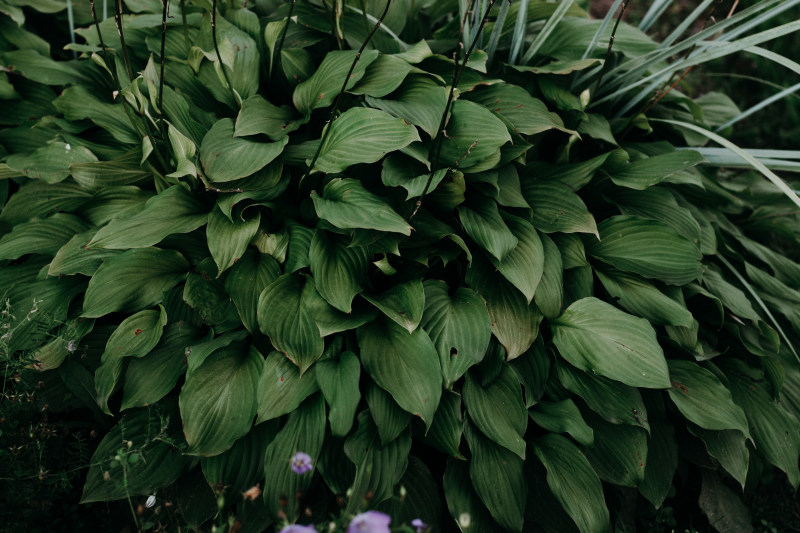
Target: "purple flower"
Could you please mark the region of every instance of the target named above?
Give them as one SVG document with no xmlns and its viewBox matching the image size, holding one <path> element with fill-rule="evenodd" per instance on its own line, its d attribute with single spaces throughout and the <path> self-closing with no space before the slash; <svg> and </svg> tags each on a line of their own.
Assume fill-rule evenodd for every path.
<svg viewBox="0 0 800 533">
<path fill-rule="evenodd" d="M 421 533 L 427 529 L 428 525 L 424 523 L 421 519 L 417 518 L 416 518 L 411 521 L 411 525 L 416 528 L 416 533 Z"/>
<path fill-rule="evenodd" d="M 317 533 L 317 530 L 313 526 L 309 526 L 299 525 L 294 524 L 286 526 L 279 531 L 279 533 Z"/>
<path fill-rule="evenodd" d="M 291 459 L 291 470 L 297 474 L 303 474 L 313 469 L 312 458 L 307 454 L 303 452 L 297 452 Z"/>
<path fill-rule="evenodd" d="M 347 533 L 390 533 L 389 524 L 391 521 L 391 517 L 383 513 L 376 511 L 368 511 L 355 516 L 348 526 Z"/>
</svg>

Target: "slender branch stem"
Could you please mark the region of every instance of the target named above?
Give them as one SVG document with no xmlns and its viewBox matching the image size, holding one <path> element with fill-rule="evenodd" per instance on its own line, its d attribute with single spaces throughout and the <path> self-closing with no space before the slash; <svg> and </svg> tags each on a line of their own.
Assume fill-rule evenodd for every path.
<svg viewBox="0 0 800 533">
<path fill-rule="evenodd" d="M 165 42 L 167 26 L 167 17 L 169 4 L 169 0 L 162 0 L 162 26 L 161 37 L 159 90 L 158 97 L 158 113 L 161 118 L 161 125 L 162 135 L 165 140 L 167 137 L 167 131 L 166 124 L 164 120 L 163 103 L 164 81 L 165 59 Z"/>
<path fill-rule="evenodd" d="M 421 207 L 423 201 L 430 189 L 435 173 L 438 169 L 438 165 L 445 132 L 445 128 L 450 110 L 453 104 L 456 87 L 475 47 L 486 23 L 490 12 L 497 0 L 490 0 L 476 34 L 459 65 L 459 52 L 464 48 L 463 31 L 465 24 L 473 5 L 473 0 L 471 0 L 462 18 L 459 42 L 454 57 L 454 73 L 445 108 L 435 135 L 429 156 L 430 173 L 424 189 L 417 202 L 410 218 L 414 217 Z M 472 144 L 464 156 L 455 163 L 457 165 L 478 142 Z"/>
<path fill-rule="evenodd" d="M 131 62 L 130 61 L 127 48 L 125 41 L 122 20 L 122 0 L 116 0 L 115 5 L 115 20 L 119 36 L 124 60 L 129 81 L 133 79 Z"/>
<path fill-rule="evenodd" d="M 212 31 L 212 39 L 218 62 L 224 78 L 233 99 L 235 105 L 238 105 L 238 100 L 231 84 L 223 63 L 219 49 L 217 40 L 216 29 L 217 0 L 213 0 L 212 5 L 211 21 Z"/>
<path fill-rule="evenodd" d="M 183 34 L 184 38 L 184 42 L 186 50 L 186 55 L 188 59 L 191 48 L 188 32 L 188 26 L 186 13 L 185 6 L 185 0 L 180 0 L 180 7 L 182 19 Z"/>
<path fill-rule="evenodd" d="M 103 54 L 104 60 L 111 74 L 112 80 L 115 84 L 117 82 L 115 72 L 115 68 L 109 60 L 108 52 L 103 39 L 99 24 L 98 18 L 96 13 L 94 4 L 94 0 L 90 0 L 90 8 L 91 12 L 98 36 L 99 41 L 101 49 Z"/>
<path fill-rule="evenodd" d="M 275 50 L 273 51 L 273 55 L 275 58 L 272 69 L 270 72 L 270 80 L 273 79 L 274 72 L 280 69 L 282 62 L 282 51 L 285 40 L 295 5 L 296 0 L 291 0 L 288 15 L 286 20 L 286 24 L 283 29 Z"/>
<path fill-rule="evenodd" d="M 595 94 L 597 93 L 601 85 L 602 80 L 607 70 L 616 33 L 629 1 L 625 0 L 622 4 L 613 29 L 609 39 L 608 47 L 606 52 L 605 59 L 596 83 L 594 93 Z"/>
<path fill-rule="evenodd" d="M 324 145 L 330 131 L 332 122 L 334 121 L 342 98 L 346 91 L 348 83 L 356 66 L 356 65 L 367 45 L 380 26 L 389 9 L 392 0 L 387 0 L 386 5 L 383 12 L 359 49 L 354 59 L 344 80 L 342 87 L 335 100 L 332 106 L 330 115 L 325 127 L 318 147 L 305 174 L 300 180 L 302 181 L 311 173 Z"/>
</svg>

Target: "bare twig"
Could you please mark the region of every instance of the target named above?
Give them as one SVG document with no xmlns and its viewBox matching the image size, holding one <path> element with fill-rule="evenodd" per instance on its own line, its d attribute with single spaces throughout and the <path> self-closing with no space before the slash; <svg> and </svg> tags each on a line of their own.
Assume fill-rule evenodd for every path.
<svg viewBox="0 0 800 533">
<path fill-rule="evenodd" d="M 273 52 L 275 59 L 273 63 L 273 67 L 270 73 L 270 80 L 273 79 L 274 72 L 280 69 L 282 62 L 282 51 L 286 36 L 293 12 L 295 6 L 296 0 L 291 0 L 288 15 L 286 20 L 286 24 L 283 29 L 275 50 Z"/>
<path fill-rule="evenodd" d="M 188 59 L 191 48 L 188 32 L 188 26 L 185 8 L 185 0 L 180 0 L 180 7 L 182 19 L 183 34 L 184 38 L 184 42 L 186 50 L 186 55 Z"/>
<path fill-rule="evenodd" d="M 161 125 L 162 135 L 165 140 L 167 137 L 167 133 L 166 124 L 164 120 L 163 105 L 164 80 L 165 60 L 165 42 L 167 26 L 167 18 L 168 14 L 169 0 L 162 0 L 162 19 L 160 61 L 160 74 L 159 81 L 158 104 L 157 112 L 161 118 Z"/>
<path fill-rule="evenodd" d="M 392 0 L 387 0 L 386 5 L 383 12 L 359 49 L 354 59 L 344 80 L 342 87 L 333 104 L 330 115 L 325 127 L 318 147 L 305 174 L 301 179 L 302 181 L 311 173 L 324 145 L 330 131 L 332 123 L 335 119 L 342 98 L 346 91 L 348 83 L 357 64 L 364 50 L 371 39 L 380 26 L 389 9 Z"/>
<path fill-rule="evenodd" d="M 609 39 L 609 42 L 604 62 L 596 83 L 594 93 L 596 94 L 600 87 L 603 78 L 608 66 L 616 33 L 619 25 L 622 19 L 628 3 L 627 0 L 622 3 L 622 4 L 613 29 Z"/>
<path fill-rule="evenodd" d="M 113 81 L 116 83 L 116 76 L 114 72 L 115 68 L 114 68 L 109 60 L 109 55 L 102 36 L 97 15 L 95 9 L 94 0 L 90 0 L 90 9 L 97 32 L 100 45 L 103 55 L 104 60 L 110 72 Z"/>
<path fill-rule="evenodd" d="M 119 36 L 124 60 L 129 81 L 133 79 L 131 62 L 130 61 L 127 48 L 125 41 L 122 20 L 122 0 L 116 0 L 115 5 L 115 20 Z"/>
</svg>

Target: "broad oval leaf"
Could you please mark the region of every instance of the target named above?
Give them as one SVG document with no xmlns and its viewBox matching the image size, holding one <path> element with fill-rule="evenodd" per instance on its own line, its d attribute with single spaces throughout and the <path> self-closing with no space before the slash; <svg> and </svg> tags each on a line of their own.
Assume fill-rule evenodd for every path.
<svg viewBox="0 0 800 533">
<path fill-rule="evenodd" d="M 672 285 L 685 285 L 700 277 L 702 256 L 696 246 L 669 227 L 657 222 L 636 217 L 623 215 L 609 218 L 599 224 L 600 242 L 592 242 L 587 247 L 587 252 L 601 261 L 608 263 L 620 270 L 634 272 L 648 278 L 655 278 Z"/>
<path fill-rule="evenodd" d="M 63 213 L 57 213 L 49 217 L 42 219 L 34 219 L 14 226 L 11 232 L 4 235 L 0 240 L 0 260 L 13 260 L 27 254 L 41 254 L 53 257 L 74 235 L 87 231 L 90 227 L 86 222 L 74 215 Z"/>
<path fill-rule="evenodd" d="M 251 250 L 243 255 L 241 259 L 233 265 L 225 280 L 225 290 L 230 296 L 243 323 L 249 332 L 254 333 L 259 330 L 257 315 L 259 296 L 264 289 L 281 275 L 280 266 L 272 256 L 255 252 Z"/>
<path fill-rule="evenodd" d="M 288 106 L 275 106 L 259 95 L 254 95 L 243 102 L 236 120 L 234 136 L 238 137 L 261 134 L 267 135 L 273 141 L 279 140 L 298 128 L 302 124 Z"/>
<path fill-rule="evenodd" d="M 235 346 L 219 350 L 212 355 L 196 370 L 188 376 L 180 394 L 180 408 L 186 439 L 189 447 L 186 453 L 193 455 L 210 456 L 219 454 L 230 448 L 236 440 L 246 435 L 251 428 L 256 411 L 257 386 L 263 363 L 263 356 L 254 348 L 244 351 Z"/>
<path fill-rule="evenodd" d="M 657 341 L 655 331 L 647 320 L 633 317 L 594 297 L 589 297 L 577 301 L 568 307 L 561 316 L 552 323 L 553 341 L 563 358 L 572 365 L 585 371 L 602 375 L 635 387 L 666 388 L 670 387 L 669 374 L 663 351 Z"/>
<path fill-rule="evenodd" d="M 324 344 L 316 325 L 307 311 L 308 303 L 316 290 L 313 281 L 302 275 L 293 273 L 283 275 L 270 284 L 260 295 L 258 305 L 258 321 L 260 330 L 268 335 L 274 347 L 283 353 L 296 365 L 300 368 L 301 373 L 305 372 L 323 353 Z"/>
<path fill-rule="evenodd" d="M 469 202 L 468 206 L 462 206 L 458 208 L 459 218 L 467 234 L 482 248 L 488 252 L 498 261 L 502 261 L 505 256 L 517 246 L 518 240 L 508 227 L 502 217 L 495 201 L 485 196 L 479 196 L 473 201 Z"/>
<path fill-rule="evenodd" d="M 257 400 L 258 423 L 273 419 L 293 411 L 309 396 L 319 389 L 315 375 L 316 366 L 301 376 L 299 369 L 287 359 L 285 355 L 278 352 L 271 352 L 264 362 L 258 383 Z"/>
<path fill-rule="evenodd" d="M 511 451 L 524 460 L 526 444 L 523 436 L 527 427 L 527 411 L 523 401 L 520 383 L 514 372 L 509 365 L 504 364 L 502 372 L 489 386 L 484 387 L 468 374 L 462 390 L 463 400 L 470 418 L 481 431 L 495 442 Z"/>
<path fill-rule="evenodd" d="M 451 293 L 446 283 L 440 280 L 429 280 L 424 283 L 424 292 L 425 310 L 421 321 L 422 328 L 428 333 L 438 352 L 443 375 L 445 388 L 449 389 L 469 368 L 482 360 L 488 348 L 491 336 L 490 318 L 484 301 L 476 292 L 465 287 L 460 287 Z"/>
<path fill-rule="evenodd" d="M 534 442 L 533 451 L 547 471 L 546 481 L 553 494 L 578 527 L 580 533 L 591 533 L 609 530 L 609 513 L 605 503 L 602 485 L 597 475 L 587 459 L 573 443 L 564 437 L 551 433 L 541 437 Z"/>
<path fill-rule="evenodd" d="M 699 152 L 688 150 L 682 150 L 649 157 L 630 163 L 608 172 L 611 179 L 617 185 L 638 190 L 643 190 L 662 181 L 666 178 L 678 172 L 683 171 L 706 160 Z"/>
<path fill-rule="evenodd" d="M 364 298 L 378 309 L 387 317 L 405 329 L 412 334 L 420 324 L 426 304 L 426 295 L 421 279 L 413 279 L 394 286 L 375 296 L 363 295 Z"/>
<path fill-rule="evenodd" d="M 284 137 L 275 142 L 267 143 L 240 137 L 235 137 L 233 120 L 225 118 L 215 123 L 208 131 L 203 139 L 200 149 L 199 155 L 206 177 L 212 182 L 227 182 L 246 177 L 251 175 L 264 167 L 276 158 L 281 153 L 288 142 L 288 137 Z"/>
<path fill-rule="evenodd" d="M 584 420 L 578 408 L 572 400 L 568 398 L 557 402 L 539 402 L 534 409 L 529 411 L 529 415 L 536 424 L 553 433 L 568 433 L 578 442 L 585 446 L 591 446 L 594 441 L 593 431 Z"/>
<path fill-rule="evenodd" d="M 137 311 L 160 302 L 164 293 L 186 277 L 189 265 L 182 255 L 175 251 L 155 248 L 131 249 L 106 261 L 97 270 L 91 279 L 87 288 L 81 316 L 95 318 L 117 311 Z"/>
<path fill-rule="evenodd" d="M 530 305 L 533 298 L 544 272 L 544 248 L 537 232 L 532 225 L 523 219 L 501 212 L 506 225 L 518 240 L 517 245 L 496 264 L 498 271 L 525 296 Z"/>
<path fill-rule="evenodd" d="M 326 220 L 338 228 L 347 229 L 361 228 L 401 233 L 407 235 L 411 234 L 412 227 L 384 201 L 379 197 L 366 190 L 360 182 L 352 179 L 334 179 L 326 185 L 321 197 L 313 190 L 311 195 L 317 215 L 322 219 Z"/>
<path fill-rule="evenodd" d="M 338 361 L 328 359 L 321 361 L 315 366 L 318 385 L 330 408 L 328 416 L 332 434 L 336 437 L 342 437 L 347 435 L 352 427 L 361 395 L 359 389 L 361 365 L 356 355 L 349 351 L 341 353 Z"/>
<path fill-rule="evenodd" d="M 534 135 L 550 129 L 564 129 L 564 123 L 559 115 L 549 111 L 542 101 L 533 97 L 522 87 L 505 83 L 498 83 L 465 93 L 465 99 L 481 104 L 509 122 L 513 127 L 515 132 L 526 135 Z"/>
<path fill-rule="evenodd" d="M 594 416 L 588 420 L 595 433 L 595 441 L 593 446 L 584 448 L 584 453 L 595 471 L 600 478 L 614 484 L 623 486 L 636 487 L 644 480 L 647 457 L 647 433 L 641 428 L 628 425 L 612 425 Z"/>
<path fill-rule="evenodd" d="M 484 163 L 497 153 L 500 147 L 512 140 L 505 124 L 490 111 L 481 105 L 464 100 L 457 100 L 453 103 L 450 119 L 446 126 L 446 136 L 442 144 L 441 152 L 438 161 L 432 162 L 439 167 L 456 167 L 462 170 Z"/>
<path fill-rule="evenodd" d="M 366 282 L 370 255 L 367 247 L 357 246 L 350 246 L 339 236 L 319 228 L 314 234 L 309 251 L 309 257 L 310 267 L 317 290 L 327 302 L 340 311 L 349 314 L 352 310 L 352 300 L 363 288 Z"/>
<path fill-rule="evenodd" d="M 685 306 L 669 297 L 659 290 L 655 285 L 640 278 L 634 274 L 627 273 L 613 269 L 595 270 L 597 277 L 611 296 L 624 308 L 631 313 L 649 320 L 655 324 L 690 327 L 694 317 Z"/>
<path fill-rule="evenodd" d="M 364 75 L 366 69 L 379 55 L 377 50 L 366 50 L 359 56 L 355 50 L 339 50 L 328 53 L 309 79 L 300 83 L 295 89 L 292 97 L 294 105 L 301 113 L 308 114 L 314 109 L 331 105 L 342 88 L 351 65 L 356 61 L 355 66 L 346 84 L 345 90 L 352 88 Z"/>
<path fill-rule="evenodd" d="M 566 233 L 590 233 L 598 236 L 598 229 L 594 218 L 581 198 L 568 186 L 558 181 L 552 180 L 542 180 L 524 179 L 521 181 L 522 193 L 533 210 L 533 225 L 541 231 L 547 233 L 561 232 Z"/>
<path fill-rule="evenodd" d="M 374 163 L 388 153 L 401 149 L 420 138 L 415 127 L 380 110 L 360 107 L 356 107 L 346 111 L 329 126 L 330 131 L 327 136 L 312 170 L 330 173 L 342 172 L 352 165 L 363 163 Z"/>
<path fill-rule="evenodd" d="M 447 103 L 447 88 L 426 76 L 410 75 L 394 94 L 391 98 L 380 99 L 367 96 L 366 100 L 369 105 L 383 110 L 414 125 L 418 126 L 430 136 L 434 138 Z"/>
<path fill-rule="evenodd" d="M 367 372 L 379 386 L 391 394 L 394 399 L 402 408 L 410 413 L 421 417 L 428 427 L 431 423 L 440 400 L 442 379 L 438 355 L 436 349 L 427 334 L 422 330 L 418 329 L 410 333 L 395 323 L 384 319 L 378 319 L 357 329 L 357 333 L 361 354 L 361 362 Z"/>
<path fill-rule="evenodd" d="M 242 257 L 249 243 L 258 231 L 260 223 L 260 215 L 246 221 L 237 219 L 231 222 L 218 208 L 214 208 L 208 215 L 208 224 L 206 231 L 208 246 L 216 264 L 220 275 Z"/>
</svg>

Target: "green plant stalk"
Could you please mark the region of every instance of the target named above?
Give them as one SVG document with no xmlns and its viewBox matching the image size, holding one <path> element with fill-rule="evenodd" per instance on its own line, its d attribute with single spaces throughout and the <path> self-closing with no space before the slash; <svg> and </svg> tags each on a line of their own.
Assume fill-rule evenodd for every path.
<svg viewBox="0 0 800 533">
<path fill-rule="evenodd" d="M 185 0 L 180 0 L 180 6 L 181 12 L 183 33 L 186 51 L 187 59 L 191 49 L 188 32 L 188 26 L 185 7 Z"/>
<path fill-rule="evenodd" d="M 160 73 L 159 82 L 158 105 L 157 112 L 161 118 L 160 123 L 162 136 L 166 141 L 167 137 L 167 126 L 164 118 L 163 107 L 164 78 L 165 60 L 165 43 L 167 27 L 167 19 L 169 0 L 162 0 L 162 16 L 161 37 L 160 60 Z"/>
<path fill-rule="evenodd" d="M 96 29 L 101 48 L 104 58 L 104 60 L 108 68 L 112 78 L 112 80 L 116 85 L 117 81 L 115 73 L 115 68 L 111 64 L 109 57 L 108 52 L 106 47 L 99 27 L 99 23 L 94 4 L 94 0 L 90 0 L 90 9 Z"/>
<path fill-rule="evenodd" d="M 133 77 L 132 72 L 132 68 L 124 36 L 124 31 L 122 21 L 122 0 L 116 0 L 115 5 L 115 20 L 120 40 L 124 60 L 129 81 L 132 81 Z"/>
<path fill-rule="evenodd" d="M 330 130 L 331 125 L 335 118 L 342 98 L 346 91 L 347 85 L 361 55 L 377 30 L 380 26 L 390 7 L 392 0 L 387 0 L 384 10 L 376 23 L 359 49 L 351 65 L 345 78 L 341 89 L 332 106 L 330 115 L 327 121 L 319 144 L 305 174 L 301 179 L 301 183 L 311 173 L 324 145 Z"/>
<path fill-rule="evenodd" d="M 593 93 L 597 94 L 607 69 L 606 67 L 611 54 L 616 33 L 625 11 L 628 3 L 627 0 L 624 0 L 622 4 L 609 40 L 608 48 L 607 48 L 604 62 L 599 74 Z"/>
<path fill-rule="evenodd" d="M 270 80 L 272 80 L 275 71 L 279 71 L 281 69 L 282 59 L 282 51 L 288 29 L 295 6 L 296 0 L 291 0 L 288 14 L 286 20 L 286 24 L 283 29 L 275 50 L 273 54 L 275 57 L 274 66 L 270 73 Z"/>
<path fill-rule="evenodd" d="M 224 65 L 222 61 L 221 54 L 219 50 L 216 32 L 216 24 L 217 0 L 213 0 L 212 5 L 211 21 L 212 31 L 212 40 L 218 62 L 227 86 L 230 92 L 234 102 L 237 106 L 239 101 L 231 84 Z"/>
</svg>

